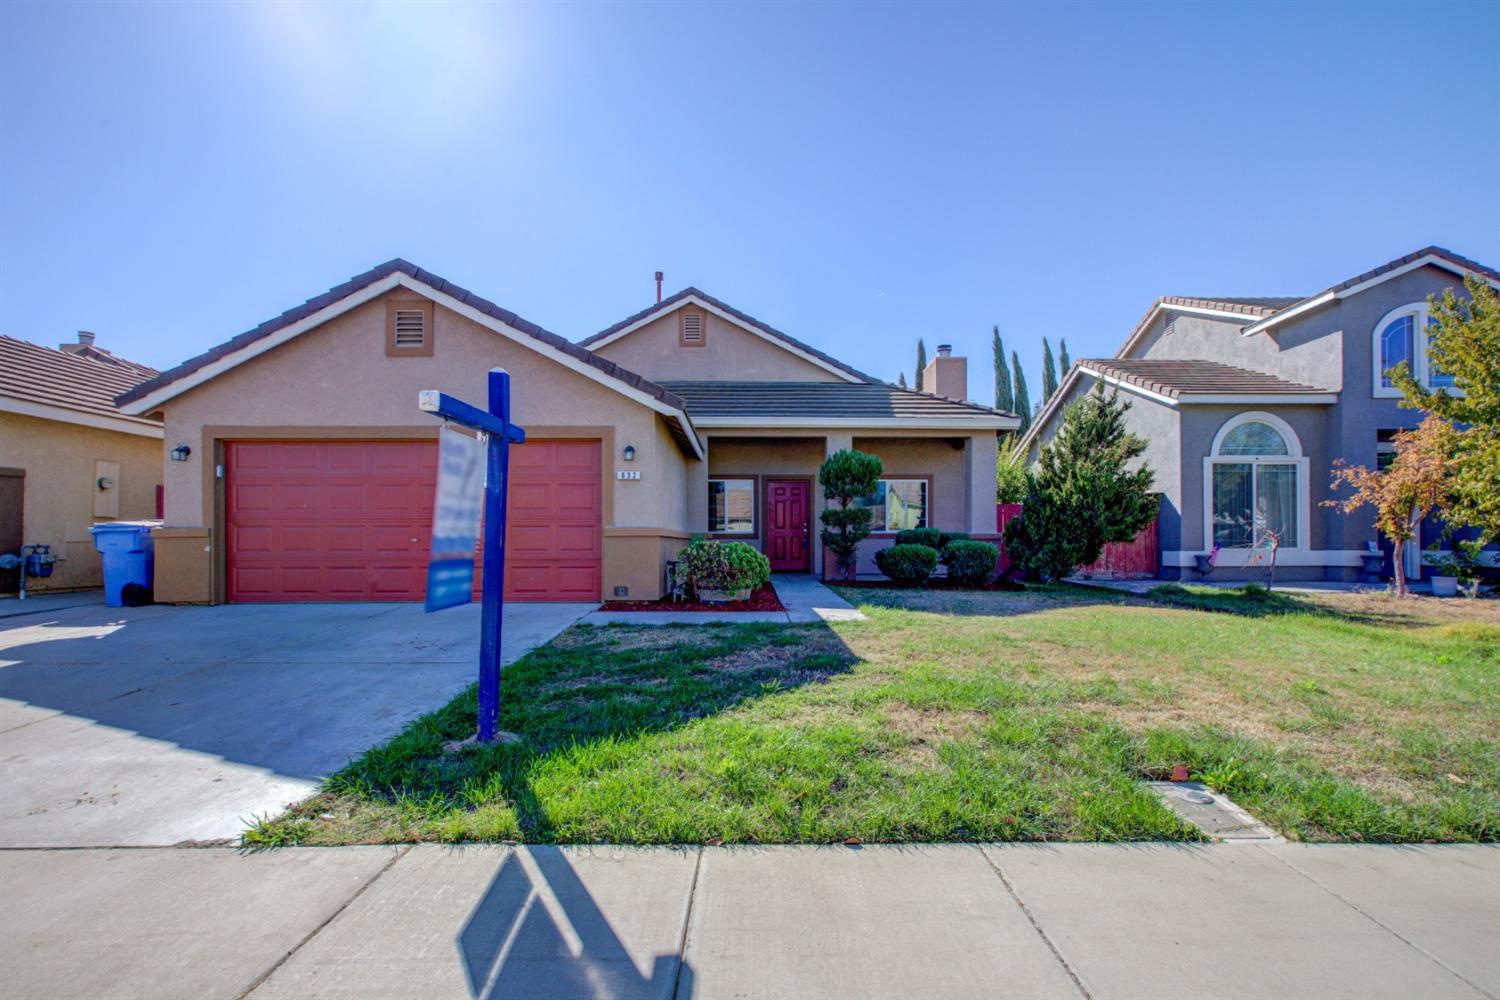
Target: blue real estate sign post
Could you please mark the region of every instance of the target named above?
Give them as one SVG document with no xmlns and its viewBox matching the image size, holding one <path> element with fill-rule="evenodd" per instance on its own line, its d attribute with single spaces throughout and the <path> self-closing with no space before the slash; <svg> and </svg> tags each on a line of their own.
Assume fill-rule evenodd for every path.
<svg viewBox="0 0 1500 1000">
<path fill-rule="evenodd" d="M 509 450 L 510 443 L 525 443 L 524 430 L 510 422 L 510 377 L 504 369 L 495 368 L 488 373 L 489 405 L 487 411 L 432 389 L 419 393 L 419 408 L 450 423 L 479 430 L 486 457 L 483 494 L 482 599 L 477 741 L 488 743 L 510 735 L 497 733 L 504 577 L 504 542 Z M 428 612 L 468 602 L 472 589 L 472 544 L 465 553 L 444 551 L 465 536 L 459 525 L 473 522 L 472 502 L 463 499 L 473 495 L 474 463 L 465 457 L 463 445 L 440 448 L 439 484 L 434 513 L 433 557 L 429 565 Z"/>
</svg>

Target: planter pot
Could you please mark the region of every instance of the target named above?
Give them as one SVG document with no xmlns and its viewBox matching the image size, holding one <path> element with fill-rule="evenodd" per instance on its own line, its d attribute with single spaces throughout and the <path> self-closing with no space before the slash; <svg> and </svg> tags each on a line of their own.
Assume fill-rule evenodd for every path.
<svg viewBox="0 0 1500 1000">
<path fill-rule="evenodd" d="M 1439 597 L 1452 597 L 1457 595 L 1457 578 L 1446 576 L 1433 576 L 1430 581 L 1433 595 Z"/>
<path fill-rule="evenodd" d="M 735 590 L 719 590 L 704 588 L 697 590 L 698 599 L 707 603 L 727 603 L 737 601 L 747 600 L 751 593 L 751 588 L 746 587 Z"/>
<path fill-rule="evenodd" d="M 1361 577 L 1364 582 L 1378 582 L 1384 567 L 1384 556 L 1379 553 L 1363 553 L 1361 556 L 1362 562 Z"/>
</svg>

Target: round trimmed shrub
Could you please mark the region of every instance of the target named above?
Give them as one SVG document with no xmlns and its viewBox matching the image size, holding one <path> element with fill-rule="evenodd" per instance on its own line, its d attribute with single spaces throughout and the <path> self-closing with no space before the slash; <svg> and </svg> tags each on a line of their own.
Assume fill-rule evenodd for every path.
<svg viewBox="0 0 1500 1000">
<path fill-rule="evenodd" d="M 896 544 L 876 552 L 875 559 L 877 566 L 884 575 L 899 584 L 907 586 L 919 586 L 927 581 L 937 566 L 938 554 L 935 548 L 920 544 Z"/>
<path fill-rule="evenodd" d="M 770 576 L 770 564 L 766 556 L 751 546 L 742 542 L 695 539 L 678 555 L 679 565 L 695 590 L 735 591 L 745 588 L 755 589 L 766 584 Z"/>
<path fill-rule="evenodd" d="M 941 549 L 943 533 L 935 528 L 927 527 L 901 530 L 897 533 L 894 540 L 895 546 L 912 545 L 918 545 L 927 547 L 937 551 Z"/>
<path fill-rule="evenodd" d="M 967 540 L 971 537 L 967 532 L 959 531 L 943 531 L 941 534 L 939 547 L 940 554 L 952 541 Z"/>
<path fill-rule="evenodd" d="M 999 556 L 999 548 L 992 543 L 967 539 L 956 539 L 944 547 L 941 558 L 943 563 L 948 569 L 948 577 L 963 586 L 982 586 L 990 581 L 995 573 Z"/>
</svg>

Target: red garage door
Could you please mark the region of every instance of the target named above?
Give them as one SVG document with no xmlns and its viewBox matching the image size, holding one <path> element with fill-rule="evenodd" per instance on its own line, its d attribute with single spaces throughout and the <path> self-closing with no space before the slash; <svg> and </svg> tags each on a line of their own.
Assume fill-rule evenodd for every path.
<svg viewBox="0 0 1500 1000">
<path fill-rule="evenodd" d="M 226 447 L 226 576 L 228 600 L 236 602 L 338 601 L 417 601 L 424 596 L 436 462 L 436 442 L 230 442 Z M 512 449 L 506 598 L 516 600 L 598 600 L 602 559 L 601 458 L 598 441 L 539 441 Z"/>
</svg>

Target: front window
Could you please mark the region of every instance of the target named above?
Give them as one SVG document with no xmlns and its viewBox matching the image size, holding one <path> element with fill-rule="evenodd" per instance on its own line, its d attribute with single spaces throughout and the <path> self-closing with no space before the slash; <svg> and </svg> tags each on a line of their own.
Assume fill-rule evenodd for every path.
<svg viewBox="0 0 1500 1000">
<path fill-rule="evenodd" d="M 872 510 L 871 525 L 874 530 L 892 532 L 928 526 L 928 481 L 924 479 L 883 479 L 878 482 L 876 494 L 864 499 L 860 504 Z"/>
<path fill-rule="evenodd" d="M 1431 318 L 1429 306 L 1425 302 L 1404 306 L 1387 314 L 1375 328 L 1375 395 L 1393 397 L 1401 395 L 1390 376 L 1391 370 L 1404 362 L 1417 384 L 1429 389 L 1454 389 L 1454 376 L 1442 371 L 1429 356 L 1430 337 L 1427 332 L 1437 323 Z"/>
<path fill-rule="evenodd" d="M 708 528 L 709 533 L 730 534 L 752 534 L 754 530 L 754 505 L 755 488 L 754 481 L 749 479 L 709 479 Z"/>
<path fill-rule="evenodd" d="M 1274 536 L 1279 546 L 1293 548 L 1299 547 L 1301 494 L 1306 488 L 1304 467 L 1291 429 L 1273 419 L 1247 415 L 1233 420 L 1219 435 L 1210 460 L 1210 516 L 1212 544 L 1222 548 L 1241 549 L 1269 547 Z"/>
</svg>

